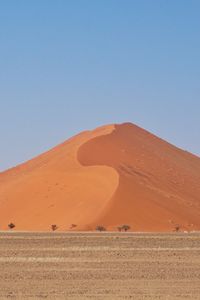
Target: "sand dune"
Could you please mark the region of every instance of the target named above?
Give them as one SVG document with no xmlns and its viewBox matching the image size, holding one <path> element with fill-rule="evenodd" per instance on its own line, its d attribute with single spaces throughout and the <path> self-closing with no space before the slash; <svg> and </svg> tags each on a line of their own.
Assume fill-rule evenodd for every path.
<svg viewBox="0 0 200 300">
<path fill-rule="evenodd" d="M 183 230 L 200 230 L 200 158 L 177 148 L 161 139 L 130 123 L 125 124 L 104 126 L 91 131 L 86 131 L 32 160 L 0 174 L 0 229 L 6 229 L 9 222 L 16 223 L 16 230 L 50 230 L 51 224 L 57 224 L 60 230 L 68 230 L 71 224 L 76 224 L 75 230 L 93 230 L 98 224 L 102 224 L 108 229 L 112 230 L 121 224 L 129 224 L 134 231 L 172 231 L 176 223 L 180 225 Z"/>
</svg>

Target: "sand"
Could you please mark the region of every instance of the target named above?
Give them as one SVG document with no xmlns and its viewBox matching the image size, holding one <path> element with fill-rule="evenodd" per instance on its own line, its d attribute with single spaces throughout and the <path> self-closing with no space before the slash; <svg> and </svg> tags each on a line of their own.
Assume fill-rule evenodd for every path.
<svg viewBox="0 0 200 300">
<path fill-rule="evenodd" d="M 78 225 L 72 230 L 94 230 L 97 225 L 103 225 L 109 230 L 116 230 L 116 227 L 122 224 L 129 224 L 132 231 L 173 231 L 175 226 L 179 224 L 182 231 L 200 230 L 200 158 L 176 147 L 131 123 L 125 123 L 118 125 L 109 125 L 98 128 L 92 131 L 86 131 L 81 133 L 49 151 L 23 164 L 4 172 L 0 173 L 0 229 L 6 230 L 9 223 L 13 222 L 16 226 L 15 230 L 51 230 L 51 225 L 56 224 L 59 230 L 68 230 L 72 224 Z"/>
<path fill-rule="evenodd" d="M 200 299 L 200 234 L 154 234 L 108 233 L 19 233 L 5 233 L 0 233 L 0 299 L 66 299 L 81 300 L 92 299 L 111 300 L 115 299 L 154 300 L 160 299 L 165 300 L 195 300 Z"/>
</svg>

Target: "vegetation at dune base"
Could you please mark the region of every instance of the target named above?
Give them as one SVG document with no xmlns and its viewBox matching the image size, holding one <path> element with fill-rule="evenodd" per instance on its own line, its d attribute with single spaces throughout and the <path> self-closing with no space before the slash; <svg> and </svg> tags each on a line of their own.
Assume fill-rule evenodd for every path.
<svg viewBox="0 0 200 300">
<path fill-rule="evenodd" d="M 58 226 L 56 224 L 52 224 L 51 227 L 52 231 L 54 231 L 58 229 Z"/>
<path fill-rule="evenodd" d="M 70 229 L 72 229 L 78 226 L 75 224 L 71 224 Z"/>
<path fill-rule="evenodd" d="M 118 226 L 117 228 L 119 232 L 125 231 L 125 232 L 129 230 L 130 230 L 131 227 L 128 225 L 120 225 L 122 226 Z"/>
<path fill-rule="evenodd" d="M 8 226 L 9 229 L 14 229 L 16 227 L 14 223 L 9 223 Z"/>
<path fill-rule="evenodd" d="M 182 227 L 178 224 L 176 224 L 174 228 L 175 233 L 176 232 L 179 232 L 181 228 Z"/>
<path fill-rule="evenodd" d="M 99 232 L 106 231 L 106 228 L 104 226 L 100 225 L 96 226 L 96 231 L 101 231 Z"/>
</svg>

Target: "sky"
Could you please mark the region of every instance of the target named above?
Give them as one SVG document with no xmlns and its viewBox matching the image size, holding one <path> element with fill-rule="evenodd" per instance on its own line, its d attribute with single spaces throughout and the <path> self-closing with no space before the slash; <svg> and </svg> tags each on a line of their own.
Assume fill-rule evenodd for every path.
<svg viewBox="0 0 200 300">
<path fill-rule="evenodd" d="M 31 158 L 62 142 L 80 131 L 94 128 L 106 124 L 128 122 L 134 123 L 178 146 L 200 156 L 200 0 L 49 0 L 0 0 L 0 172 Z"/>
</svg>

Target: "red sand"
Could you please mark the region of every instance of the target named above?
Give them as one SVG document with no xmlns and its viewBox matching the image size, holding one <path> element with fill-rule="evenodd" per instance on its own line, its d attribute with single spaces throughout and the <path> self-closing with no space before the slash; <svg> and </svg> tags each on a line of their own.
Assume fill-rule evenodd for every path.
<svg viewBox="0 0 200 300">
<path fill-rule="evenodd" d="M 200 158 L 177 148 L 129 122 L 121 125 L 110 125 L 98 128 L 93 131 L 87 131 L 80 134 L 40 156 L 21 165 L 0 174 L 0 229 L 6 229 L 8 224 L 12 222 L 16 224 L 16 230 L 49 230 L 52 223 L 57 225 L 60 230 L 68 230 L 71 224 L 77 224 L 76 230 L 90 230 L 95 229 L 96 225 L 102 225 L 111 230 L 122 224 L 129 224 L 133 231 L 172 231 L 176 223 L 181 225 L 182 230 L 200 230 Z"/>
</svg>

